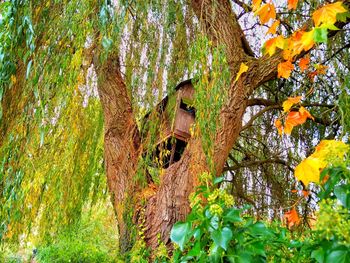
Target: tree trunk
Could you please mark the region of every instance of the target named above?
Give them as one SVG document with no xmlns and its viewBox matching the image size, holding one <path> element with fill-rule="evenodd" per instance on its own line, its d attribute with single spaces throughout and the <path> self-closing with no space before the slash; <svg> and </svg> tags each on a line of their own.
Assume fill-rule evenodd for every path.
<svg viewBox="0 0 350 263">
<path fill-rule="evenodd" d="M 104 113 L 104 122 L 105 126 L 104 139 L 104 151 L 107 180 L 112 202 L 116 213 L 119 229 L 121 253 L 129 249 L 132 242 L 131 238 L 131 217 L 129 212 L 130 206 L 134 198 L 133 193 L 135 193 L 137 185 L 133 183 L 138 160 L 140 140 L 131 105 L 130 100 L 127 93 L 127 89 L 123 81 L 120 71 L 118 57 L 110 55 L 106 63 L 101 67 L 97 66 L 97 70 L 99 77 L 99 94 Z"/>
</svg>

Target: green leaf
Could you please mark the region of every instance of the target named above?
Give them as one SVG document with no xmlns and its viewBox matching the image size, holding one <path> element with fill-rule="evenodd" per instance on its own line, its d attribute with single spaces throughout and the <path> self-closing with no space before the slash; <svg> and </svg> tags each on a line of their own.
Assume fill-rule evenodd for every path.
<svg viewBox="0 0 350 263">
<path fill-rule="evenodd" d="M 325 28 L 315 28 L 314 32 L 313 37 L 315 41 L 315 42 L 320 43 L 327 43 L 328 37 L 327 33 L 327 29 Z"/>
<path fill-rule="evenodd" d="M 104 36 L 102 40 L 102 45 L 105 50 L 109 50 L 112 45 L 113 41 L 110 39 Z"/>
<path fill-rule="evenodd" d="M 45 132 L 44 128 L 40 128 L 40 147 L 43 146 L 45 137 Z"/>
<path fill-rule="evenodd" d="M 189 222 L 181 223 L 183 222 L 179 222 L 175 224 L 172 229 L 170 235 L 171 240 L 177 244 L 178 244 L 181 250 L 182 251 L 187 240 L 188 234 L 190 233 L 191 229 L 191 225 Z"/>
<path fill-rule="evenodd" d="M 249 263 L 253 262 L 252 259 L 251 254 L 244 252 L 242 252 L 238 254 L 238 258 L 237 262 L 242 263 Z"/>
<path fill-rule="evenodd" d="M 220 183 L 224 180 L 224 177 L 218 177 L 214 179 L 213 182 L 214 185 Z"/>
<path fill-rule="evenodd" d="M 350 12 L 346 12 L 342 13 L 338 13 L 336 16 L 336 18 L 338 21 L 345 22 L 346 22 L 347 18 L 350 17 Z"/>
<path fill-rule="evenodd" d="M 28 79 L 31 69 L 32 64 L 32 60 L 31 59 L 27 65 L 26 75 L 26 79 Z"/>
<path fill-rule="evenodd" d="M 339 201 L 341 202 L 343 206 L 349 209 L 350 209 L 350 186 L 348 185 L 342 185 L 334 187 L 334 193 Z"/>
<path fill-rule="evenodd" d="M 220 261 L 221 258 L 220 251 L 217 251 L 210 253 L 209 260 L 208 262 L 214 263 L 218 263 L 222 261 Z"/>
<path fill-rule="evenodd" d="M 325 255 L 323 248 L 321 247 L 316 250 L 312 251 L 311 256 L 311 258 L 315 259 L 318 263 L 323 263 L 324 261 L 324 253 Z"/>
<path fill-rule="evenodd" d="M 238 222 L 242 222 L 242 218 L 240 216 L 240 211 L 239 209 L 231 208 L 233 209 L 229 209 L 227 213 L 223 215 L 224 221 L 233 223 Z"/>
<path fill-rule="evenodd" d="M 196 240 L 200 238 L 201 236 L 201 230 L 202 229 L 199 228 L 195 229 L 193 236 Z"/>
<path fill-rule="evenodd" d="M 348 250 L 344 249 L 340 249 L 338 250 L 334 250 L 329 253 L 326 257 L 325 263 L 345 263 L 350 262 L 350 255 Z"/>
<path fill-rule="evenodd" d="M 195 243 L 192 249 L 188 252 L 187 256 L 199 256 L 201 252 L 201 250 L 200 241 L 199 241 L 195 242 Z"/>
<path fill-rule="evenodd" d="M 250 225 L 250 230 L 253 235 L 270 235 L 271 233 L 262 222 L 258 222 L 256 223 L 251 226 Z"/>
<path fill-rule="evenodd" d="M 258 241 L 253 243 L 252 242 L 251 248 L 252 254 L 257 255 L 266 256 L 265 249 L 265 247 L 263 243 Z"/>
<path fill-rule="evenodd" d="M 227 250 L 228 245 L 233 235 L 231 229 L 227 228 L 229 227 L 225 227 L 221 230 L 219 229 L 214 231 L 211 233 L 211 237 L 217 247 L 220 247 L 224 249 L 225 250 Z"/>
<path fill-rule="evenodd" d="M 220 221 L 218 217 L 219 216 L 213 216 L 210 220 L 210 226 L 209 231 L 215 230 L 219 228 L 219 221 Z"/>
</svg>

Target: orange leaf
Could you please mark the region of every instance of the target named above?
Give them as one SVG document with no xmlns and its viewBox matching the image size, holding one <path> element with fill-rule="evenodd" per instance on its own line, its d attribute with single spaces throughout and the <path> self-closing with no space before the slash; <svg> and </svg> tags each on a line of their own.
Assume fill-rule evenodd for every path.
<svg viewBox="0 0 350 263">
<path fill-rule="evenodd" d="M 287 61 L 278 64 L 278 77 L 289 78 L 290 75 L 292 70 L 294 69 L 294 65 L 290 62 L 292 61 Z"/>
<path fill-rule="evenodd" d="M 301 58 L 299 62 L 299 66 L 302 72 L 306 70 L 307 69 L 310 62 L 310 58 L 308 56 L 304 58 Z"/>
<path fill-rule="evenodd" d="M 275 19 L 276 17 L 276 13 L 274 5 L 270 3 L 269 3 L 260 7 L 255 13 L 255 15 L 258 15 L 260 19 L 262 25 L 266 23 L 271 19 Z"/>
<path fill-rule="evenodd" d="M 314 29 L 308 32 L 302 31 L 298 31 L 294 32 L 290 38 L 288 40 L 288 48 L 291 52 L 291 57 L 298 55 L 303 51 L 307 51 L 313 47 L 315 43 L 313 38 L 314 34 Z"/>
<path fill-rule="evenodd" d="M 297 31 L 292 34 L 292 35 L 289 39 L 288 43 L 288 47 L 291 51 L 291 56 L 293 57 L 296 55 L 300 54 L 303 49 L 303 44 L 301 40 L 301 39 L 303 35 L 304 31 Z"/>
<path fill-rule="evenodd" d="M 276 128 L 277 128 L 279 135 L 282 135 L 283 131 L 282 130 L 282 124 L 280 120 L 278 119 L 274 121 L 276 122 L 274 123 Z"/>
<path fill-rule="evenodd" d="M 303 96 L 299 96 L 295 97 L 290 97 L 285 101 L 284 101 L 282 105 L 284 112 L 288 112 L 293 105 L 300 102 L 300 101 L 302 97 Z"/>
<path fill-rule="evenodd" d="M 317 74 L 317 71 L 312 71 L 314 72 L 310 72 L 308 75 L 308 77 L 309 77 L 311 82 L 314 82 L 314 79 Z"/>
<path fill-rule="evenodd" d="M 326 183 L 328 181 L 329 177 L 329 176 L 327 173 L 323 178 L 321 182 L 322 185 Z"/>
<path fill-rule="evenodd" d="M 332 25 L 337 21 L 336 16 L 341 13 L 347 12 L 342 3 L 343 2 L 337 2 L 332 4 L 328 4 L 319 9 L 313 13 L 312 17 L 314 21 L 316 27 L 320 26 L 322 24 L 328 25 Z"/>
<path fill-rule="evenodd" d="M 272 38 L 266 41 L 263 48 L 263 52 L 264 54 L 269 53 L 270 57 L 271 56 L 275 53 L 276 49 L 277 48 L 284 49 L 286 41 L 283 37 L 284 36 L 277 36 L 279 37 Z"/>
<path fill-rule="evenodd" d="M 292 111 L 290 112 L 289 112 L 286 119 L 286 123 L 288 123 L 292 125 L 292 126 L 296 126 L 302 124 L 306 121 L 306 117 L 305 119 L 300 113 L 301 112 L 293 111 Z"/>
<path fill-rule="evenodd" d="M 295 209 L 294 207 L 293 209 L 287 212 L 285 212 L 284 218 L 286 219 L 288 227 L 290 228 L 294 226 L 295 224 L 295 226 L 299 225 L 300 221 L 300 219 L 296 210 Z"/>
<path fill-rule="evenodd" d="M 288 9 L 296 9 L 297 8 L 298 0 L 288 0 Z"/>
<path fill-rule="evenodd" d="M 328 69 L 328 66 L 323 66 L 325 65 L 316 64 L 318 65 L 315 65 L 316 70 L 309 73 L 308 76 L 312 82 L 313 82 L 316 76 L 320 74 L 326 74 L 326 69 Z"/>
<path fill-rule="evenodd" d="M 307 118 L 309 118 L 313 120 L 314 120 L 314 118 L 307 109 L 302 106 L 301 106 L 299 110 L 300 114 L 301 114 L 302 118 L 305 118 L 305 122 Z"/>
<path fill-rule="evenodd" d="M 314 119 L 312 115 L 303 107 L 300 107 L 299 111 L 293 111 L 289 112 L 286 118 L 285 124 L 284 131 L 286 134 L 290 134 L 293 128 L 294 127 L 298 125 L 302 124 L 306 122 L 307 118 Z"/>
<path fill-rule="evenodd" d="M 280 21 L 278 20 L 276 20 L 271 26 L 267 32 L 266 35 L 271 34 L 276 34 L 277 28 L 280 24 Z"/>
<path fill-rule="evenodd" d="M 290 135 L 292 130 L 294 127 L 294 125 L 290 124 L 292 123 L 287 122 L 286 121 L 283 129 L 285 134 L 286 134 Z"/>
</svg>

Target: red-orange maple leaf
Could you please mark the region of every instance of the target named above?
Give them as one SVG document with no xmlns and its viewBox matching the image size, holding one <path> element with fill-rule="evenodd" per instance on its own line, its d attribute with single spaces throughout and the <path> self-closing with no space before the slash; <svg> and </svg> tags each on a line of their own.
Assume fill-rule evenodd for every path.
<svg viewBox="0 0 350 263">
<path fill-rule="evenodd" d="M 292 129 L 296 126 L 305 123 L 308 118 L 313 119 L 314 119 L 312 115 L 303 107 L 301 106 L 299 110 L 300 111 L 293 111 L 289 112 L 286 118 L 284 129 L 284 132 L 287 134 L 291 134 Z"/>
<path fill-rule="evenodd" d="M 297 8 L 298 0 L 288 0 L 288 9 L 296 9 Z"/>
<path fill-rule="evenodd" d="M 302 72 L 306 70 L 307 69 L 310 62 L 310 58 L 308 57 L 303 57 L 305 58 L 301 58 L 299 62 L 299 66 Z"/>
<path fill-rule="evenodd" d="M 287 212 L 285 212 L 284 218 L 285 218 L 287 225 L 289 228 L 293 227 L 295 224 L 295 226 L 299 225 L 300 221 L 300 219 L 296 210 L 295 209 L 294 207 L 293 209 Z"/>
<path fill-rule="evenodd" d="M 292 61 L 287 61 L 278 64 L 278 77 L 289 78 L 290 75 L 292 70 L 294 69 L 294 65 L 290 62 Z"/>
</svg>

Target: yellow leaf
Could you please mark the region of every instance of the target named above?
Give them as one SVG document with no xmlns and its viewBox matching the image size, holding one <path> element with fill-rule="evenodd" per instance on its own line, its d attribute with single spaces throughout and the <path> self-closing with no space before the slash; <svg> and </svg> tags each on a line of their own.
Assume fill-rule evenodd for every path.
<svg viewBox="0 0 350 263">
<path fill-rule="evenodd" d="M 267 32 L 266 35 L 271 34 L 276 34 L 277 28 L 280 24 L 280 21 L 278 20 L 276 20 L 271 26 Z"/>
<path fill-rule="evenodd" d="M 239 71 L 237 74 L 235 81 L 236 82 L 242 74 L 248 70 L 248 66 L 246 64 L 242 63 L 241 63 Z"/>
<path fill-rule="evenodd" d="M 320 172 L 326 165 L 326 163 L 321 160 L 321 159 L 310 156 L 302 161 L 295 169 L 295 176 L 298 180 L 303 182 L 306 187 L 310 182 L 320 183 L 319 182 L 320 176 Z"/>
<path fill-rule="evenodd" d="M 350 147 L 346 144 L 340 141 L 332 140 L 322 140 L 316 148 L 315 152 L 311 155 L 305 159 L 296 167 L 295 171 L 295 175 L 297 179 L 301 181 L 306 185 L 310 182 L 320 183 L 320 172 L 330 163 L 334 163 L 334 161 L 344 158 L 344 155 L 349 151 Z"/>
<path fill-rule="evenodd" d="M 285 101 L 284 101 L 282 105 L 284 112 L 288 112 L 293 105 L 300 102 L 300 101 L 302 97 L 300 96 L 296 96 L 298 97 L 290 97 Z"/>
<path fill-rule="evenodd" d="M 262 0 L 253 0 L 252 3 L 252 9 L 254 13 L 261 5 Z"/>
<path fill-rule="evenodd" d="M 15 75 L 11 75 L 11 80 L 12 84 L 16 84 L 17 80 Z"/>
<path fill-rule="evenodd" d="M 296 9 L 297 8 L 298 0 L 288 0 L 288 9 Z"/>
<path fill-rule="evenodd" d="M 270 3 L 269 3 L 260 7 L 255 13 L 255 15 L 258 15 L 260 19 L 262 25 L 266 23 L 271 19 L 275 19 L 276 17 L 276 13 L 274 5 Z"/>
<path fill-rule="evenodd" d="M 315 43 L 314 40 L 314 29 L 308 32 L 304 32 L 301 38 L 301 40 L 304 51 L 307 51 L 313 47 Z"/>
<path fill-rule="evenodd" d="M 341 141 L 331 140 L 322 140 L 316 148 L 315 152 L 312 155 L 313 157 L 322 159 L 322 160 L 326 161 L 327 159 L 338 158 L 343 158 L 345 154 L 349 151 L 349 145 L 346 144 Z"/>
<path fill-rule="evenodd" d="M 287 61 L 278 64 L 278 75 L 279 79 L 281 77 L 288 79 L 290 75 L 292 70 L 294 69 L 294 65 L 290 62 L 292 61 Z"/>
<path fill-rule="evenodd" d="M 347 11 L 342 4 L 340 1 L 332 4 L 328 4 L 319 9 L 313 13 L 312 17 L 314 21 L 316 27 L 320 26 L 322 24 L 332 25 L 336 22 L 336 18 L 337 14 L 343 13 Z"/>
</svg>

